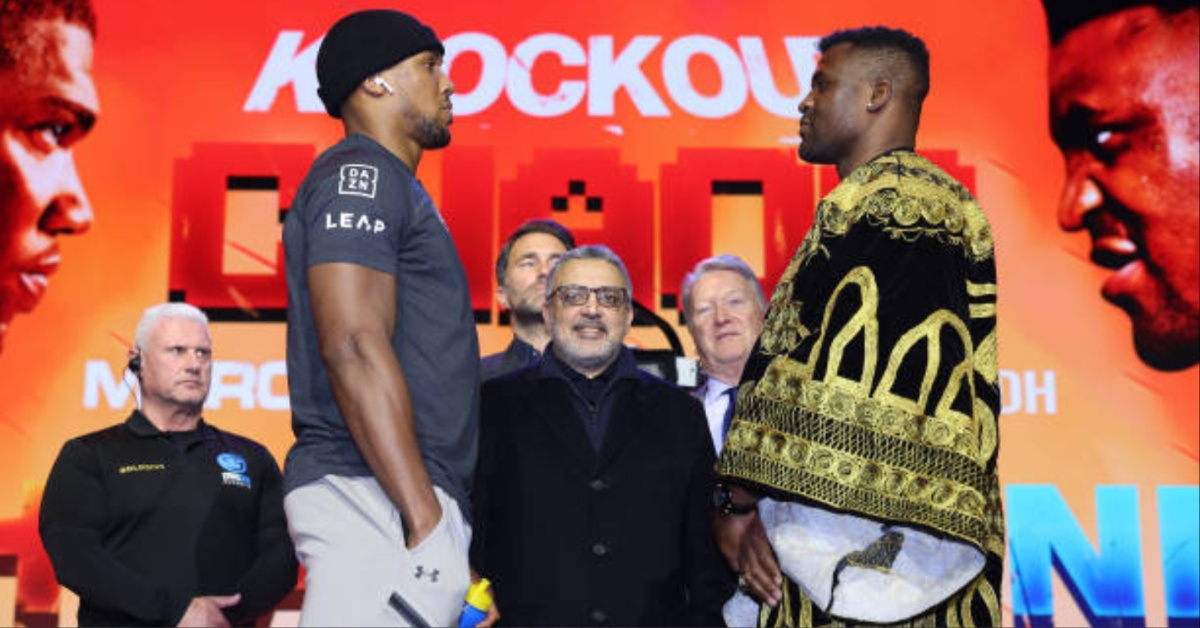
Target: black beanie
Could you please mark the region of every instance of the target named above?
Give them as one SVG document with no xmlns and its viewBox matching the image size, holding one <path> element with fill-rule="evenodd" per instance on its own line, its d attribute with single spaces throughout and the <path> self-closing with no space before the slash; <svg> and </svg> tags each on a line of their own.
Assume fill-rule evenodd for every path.
<svg viewBox="0 0 1200 628">
<path fill-rule="evenodd" d="M 355 12 L 342 18 L 330 28 L 319 48 L 316 63 L 319 96 L 327 112 L 335 118 L 340 118 L 342 105 L 364 79 L 372 74 L 390 67 L 420 52 L 432 50 L 444 55 L 444 47 L 432 29 L 407 14 L 398 11 L 380 9 Z"/>
</svg>

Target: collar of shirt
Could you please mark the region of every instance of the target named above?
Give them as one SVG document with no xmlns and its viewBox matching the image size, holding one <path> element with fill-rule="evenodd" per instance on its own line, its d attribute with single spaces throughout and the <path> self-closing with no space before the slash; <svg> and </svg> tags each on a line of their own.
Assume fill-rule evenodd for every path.
<svg viewBox="0 0 1200 628">
<path fill-rule="evenodd" d="M 709 433 L 713 443 L 715 451 L 720 452 L 724 439 L 724 419 L 730 400 L 726 393 L 735 387 L 709 376 L 697 391 L 698 395 L 704 406 Z"/>
<path fill-rule="evenodd" d="M 202 419 L 200 419 L 195 429 L 184 432 L 164 432 L 160 430 L 139 410 L 134 410 L 125 423 L 126 427 L 136 436 L 144 438 L 151 438 L 160 437 L 166 439 L 182 449 L 186 448 L 195 443 L 216 438 L 215 430 Z"/>
<path fill-rule="evenodd" d="M 514 336 L 512 341 L 505 351 L 505 361 L 525 365 L 531 364 L 542 356 L 533 346 L 521 339 Z"/>
<path fill-rule="evenodd" d="M 610 385 L 620 379 L 638 378 L 638 369 L 636 359 L 628 348 L 621 346 L 617 359 L 602 372 L 593 378 L 589 378 L 570 367 L 557 358 L 550 343 L 543 355 L 539 373 L 541 378 L 553 378 L 565 380 L 578 395 L 594 405 L 610 387 Z"/>
<path fill-rule="evenodd" d="M 713 404 L 721 400 L 727 390 L 735 387 L 722 381 L 710 377 L 705 381 L 704 400 L 705 405 Z"/>
</svg>

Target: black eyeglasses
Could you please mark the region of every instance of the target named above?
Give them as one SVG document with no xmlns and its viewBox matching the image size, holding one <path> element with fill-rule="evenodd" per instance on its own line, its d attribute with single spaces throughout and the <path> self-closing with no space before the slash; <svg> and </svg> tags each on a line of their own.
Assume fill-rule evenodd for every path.
<svg viewBox="0 0 1200 628">
<path fill-rule="evenodd" d="M 628 304 L 628 295 L 625 288 L 606 286 L 592 288 L 585 286 L 572 284 L 560 286 L 551 293 L 566 305 L 575 306 L 584 305 L 589 299 L 591 294 L 595 294 L 598 304 L 603 307 L 611 309 L 616 309 Z"/>
</svg>

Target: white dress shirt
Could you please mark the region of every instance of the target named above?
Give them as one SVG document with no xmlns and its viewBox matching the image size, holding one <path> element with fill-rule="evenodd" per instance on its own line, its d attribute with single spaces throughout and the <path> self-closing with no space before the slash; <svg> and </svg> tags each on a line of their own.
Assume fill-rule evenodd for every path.
<svg viewBox="0 0 1200 628">
<path fill-rule="evenodd" d="M 709 430 L 714 446 L 715 451 L 719 456 L 724 441 L 723 426 L 724 417 L 729 404 L 729 396 L 725 392 L 734 387 L 719 380 L 710 377 L 692 393 L 703 402 Z"/>
</svg>

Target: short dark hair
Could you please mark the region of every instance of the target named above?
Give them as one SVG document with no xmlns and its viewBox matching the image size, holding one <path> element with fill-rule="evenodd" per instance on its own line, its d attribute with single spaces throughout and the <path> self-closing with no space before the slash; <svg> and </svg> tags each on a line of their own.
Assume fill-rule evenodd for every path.
<svg viewBox="0 0 1200 628">
<path fill-rule="evenodd" d="M 819 51 L 823 54 L 836 45 L 848 43 L 856 49 L 881 53 L 881 59 L 886 65 L 894 67 L 898 61 L 912 73 L 910 89 L 906 90 L 914 112 L 919 113 L 923 102 L 930 89 L 930 56 L 924 41 L 905 30 L 879 26 L 870 26 L 851 29 L 838 30 L 822 38 L 818 44 Z"/>
<path fill-rule="evenodd" d="M 1200 0 L 1088 0 L 1084 2 L 1077 0 L 1043 0 L 1051 44 L 1056 44 L 1072 30 L 1094 19 L 1135 7 L 1143 6 L 1154 7 L 1167 14 L 1171 14 L 1189 9 L 1200 9 Z"/>
<path fill-rule="evenodd" d="M 54 20 L 58 19 L 85 27 L 94 38 L 96 34 L 96 20 L 91 0 L 0 0 L 0 68 L 13 67 L 18 61 L 14 56 L 15 44 L 25 39 L 27 35 L 24 31 L 27 24 L 36 20 Z"/>
<path fill-rule="evenodd" d="M 527 221 L 518 227 L 507 239 L 501 249 L 496 262 L 496 275 L 499 287 L 504 285 L 504 277 L 509 261 L 510 254 L 515 242 L 526 235 L 533 233 L 541 233 L 553 236 L 561 242 L 567 250 L 575 249 L 576 245 L 573 234 L 565 227 L 556 221 L 548 219 L 533 219 Z"/>
</svg>

